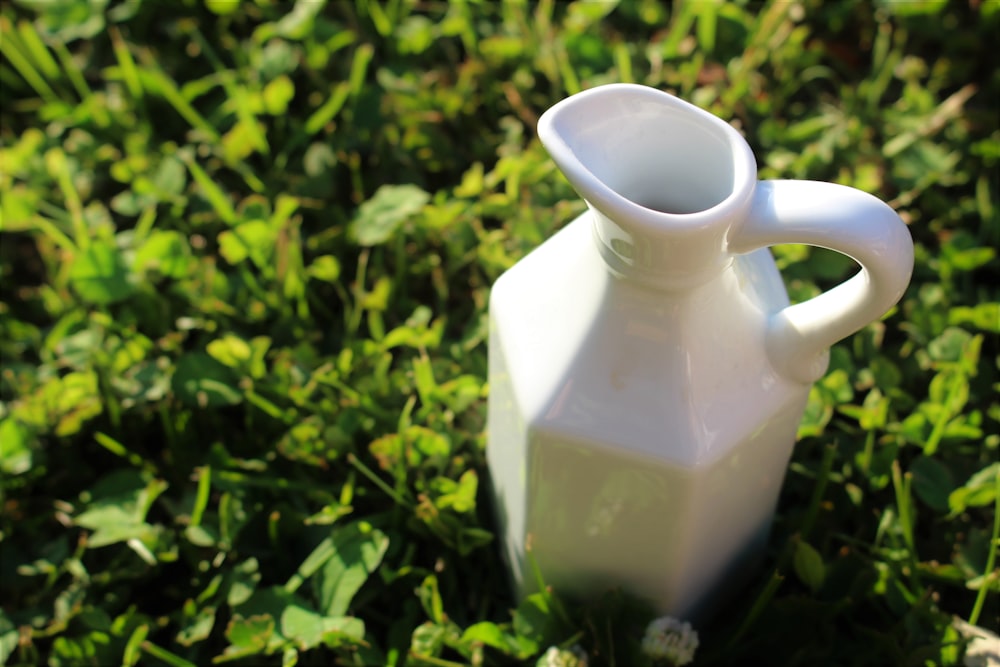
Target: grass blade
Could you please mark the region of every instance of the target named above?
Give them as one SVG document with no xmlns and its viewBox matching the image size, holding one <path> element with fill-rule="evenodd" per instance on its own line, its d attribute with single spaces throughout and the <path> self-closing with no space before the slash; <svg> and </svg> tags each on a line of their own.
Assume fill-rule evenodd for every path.
<svg viewBox="0 0 1000 667">
<path fill-rule="evenodd" d="M 349 79 L 351 92 L 355 96 L 359 95 L 362 91 L 368 67 L 374 55 L 374 47 L 370 44 L 363 44 L 358 46 L 355 52 L 351 67 Z"/>
<path fill-rule="evenodd" d="M 55 178 L 65 201 L 72 225 L 75 245 L 81 249 L 89 248 L 90 242 L 89 230 L 83 215 L 83 206 L 81 198 L 72 180 L 66 156 L 61 148 L 50 148 L 45 155 L 45 162 L 50 175 Z"/>
<path fill-rule="evenodd" d="M 738 629 L 729 642 L 730 647 L 735 646 L 752 627 L 774 596 L 781 584 L 784 580 L 784 576 L 775 570 L 757 598 Z"/>
<path fill-rule="evenodd" d="M 60 79 L 60 71 L 59 67 L 42 41 L 31 23 L 22 19 L 18 24 L 18 31 L 25 56 L 30 58 L 43 76 L 52 81 Z"/>
<path fill-rule="evenodd" d="M 153 466 L 136 453 L 131 451 L 121 443 L 113 438 L 102 432 L 96 432 L 93 437 L 100 445 L 110 452 L 126 460 L 133 466 L 146 470 L 156 470 Z"/>
<path fill-rule="evenodd" d="M 212 469 L 209 464 L 200 468 L 198 479 L 198 484 L 194 506 L 190 518 L 190 525 L 196 527 L 200 525 L 208 504 L 211 489 Z"/>
<path fill-rule="evenodd" d="M 40 73 L 36 70 L 23 52 L 23 47 L 19 42 L 10 20 L 4 16 L 0 16 L 0 33 L 3 37 L 0 41 L 0 51 L 8 60 L 22 77 L 36 92 L 44 100 L 51 103 L 59 101 L 59 97 Z"/>
<path fill-rule="evenodd" d="M 147 640 L 142 642 L 141 647 L 143 651 L 172 667 L 196 667 L 195 663 L 186 660 Z"/>
<path fill-rule="evenodd" d="M 816 481 L 807 511 L 800 528 L 801 539 L 806 540 L 816 520 L 829 479 L 833 464 L 839 447 L 834 443 L 825 447 L 819 476 Z"/>
<path fill-rule="evenodd" d="M 141 101 L 143 96 L 143 91 L 135 62 L 117 26 L 109 26 L 109 33 L 114 53 L 120 69 L 121 75 L 127 89 L 134 100 Z"/>
<path fill-rule="evenodd" d="M 229 198 L 189 153 L 181 156 L 189 171 L 216 213 L 227 224 L 234 225 L 239 218 Z"/>
<path fill-rule="evenodd" d="M 998 574 L 994 569 L 996 563 L 997 553 L 1000 548 L 1000 471 L 995 478 L 995 488 L 996 494 L 994 506 L 994 519 L 987 560 L 983 577 L 973 608 L 969 616 L 968 622 L 972 625 L 977 624 L 981 614 L 988 594 L 991 589 L 991 579 L 996 582 Z"/>
</svg>

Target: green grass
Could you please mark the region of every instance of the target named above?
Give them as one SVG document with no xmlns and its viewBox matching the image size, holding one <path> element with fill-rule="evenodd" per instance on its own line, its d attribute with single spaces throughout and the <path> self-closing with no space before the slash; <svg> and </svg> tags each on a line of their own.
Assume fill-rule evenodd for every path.
<svg viewBox="0 0 1000 667">
<path fill-rule="evenodd" d="M 549 590 L 514 608 L 496 546 L 483 456 L 488 292 L 499 274 L 583 209 L 533 135 L 538 114 L 566 95 L 605 82 L 634 81 L 667 89 L 739 125 L 758 156 L 761 178 L 806 178 L 851 184 L 890 202 L 909 225 L 917 248 L 913 281 L 897 309 L 833 349 L 831 370 L 813 389 L 763 568 L 700 633 L 699 665 L 939 665 L 960 663 L 965 644 L 955 619 L 998 627 L 1000 470 L 998 190 L 1000 76 L 990 55 L 1000 23 L 996 0 L 851 3 L 577 2 L 295 2 L 40 0 L 0 8 L 0 353 L 0 661 L 10 665 L 531 664 L 551 646 L 580 645 L 592 665 L 648 665 L 638 646 L 650 615 L 619 593 L 578 605 Z M 774 250 L 793 299 L 805 299 L 851 274 L 849 260 L 801 245 Z"/>
</svg>

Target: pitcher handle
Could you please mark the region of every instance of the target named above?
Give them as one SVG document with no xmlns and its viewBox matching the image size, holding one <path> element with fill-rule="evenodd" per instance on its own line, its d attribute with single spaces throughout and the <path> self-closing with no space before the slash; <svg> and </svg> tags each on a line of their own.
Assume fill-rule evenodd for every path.
<svg viewBox="0 0 1000 667">
<path fill-rule="evenodd" d="M 766 339 L 767 354 L 774 368 L 784 376 L 807 384 L 819 379 L 826 370 L 830 346 L 879 318 L 900 299 L 909 282 L 913 266 L 913 244 L 908 229 L 891 207 L 869 194 L 847 186 L 812 181 L 778 180 L 757 183 L 750 213 L 744 223 L 730 231 L 728 246 L 730 252 L 741 254 L 766 246 L 787 243 L 801 243 L 830 249 L 852 257 L 862 267 L 859 273 L 837 286 L 807 301 L 786 307 L 769 317 Z"/>
</svg>

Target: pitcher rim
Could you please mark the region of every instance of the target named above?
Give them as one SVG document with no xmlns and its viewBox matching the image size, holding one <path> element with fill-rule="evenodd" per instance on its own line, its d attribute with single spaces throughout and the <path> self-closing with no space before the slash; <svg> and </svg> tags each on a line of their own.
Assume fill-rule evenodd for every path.
<svg viewBox="0 0 1000 667">
<path fill-rule="evenodd" d="M 538 120 L 537 133 L 542 144 L 569 182 L 589 204 L 610 218 L 625 217 L 633 224 L 661 233 L 674 229 L 683 231 L 710 226 L 721 220 L 727 220 L 749 203 L 757 181 L 757 163 L 748 142 L 735 128 L 710 112 L 675 95 L 651 86 L 627 83 L 613 83 L 598 86 L 582 91 L 560 101 L 545 111 Z M 576 157 L 573 150 L 556 129 L 557 120 L 588 99 L 623 93 L 644 98 L 685 112 L 725 139 L 734 173 L 732 189 L 721 201 L 705 209 L 688 213 L 667 212 L 648 207 L 631 200 L 604 183 Z"/>
</svg>

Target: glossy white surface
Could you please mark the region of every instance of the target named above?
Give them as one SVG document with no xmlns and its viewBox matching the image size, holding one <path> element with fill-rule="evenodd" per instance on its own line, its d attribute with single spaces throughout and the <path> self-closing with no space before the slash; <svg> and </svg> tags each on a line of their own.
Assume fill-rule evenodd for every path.
<svg viewBox="0 0 1000 667">
<path fill-rule="evenodd" d="M 668 94 L 640 86 L 612 84 L 578 94 L 549 109 L 539 122 L 539 136 L 561 170 L 588 204 L 590 209 L 500 277 L 491 294 L 489 435 L 487 453 L 508 557 L 519 592 L 532 588 L 525 552 L 528 541 L 547 581 L 566 591 L 588 596 L 619 584 L 653 601 L 662 612 L 681 616 L 696 612 L 719 586 L 728 584 L 763 547 L 810 384 L 825 371 L 828 346 L 880 316 L 903 294 L 913 264 L 908 230 L 890 208 L 868 195 L 842 186 L 805 182 L 756 182 L 756 166 L 747 143 L 728 124 Z M 787 242 L 813 243 L 849 254 L 863 266 L 857 277 L 809 302 L 791 306 L 766 245 Z"/>
</svg>

